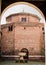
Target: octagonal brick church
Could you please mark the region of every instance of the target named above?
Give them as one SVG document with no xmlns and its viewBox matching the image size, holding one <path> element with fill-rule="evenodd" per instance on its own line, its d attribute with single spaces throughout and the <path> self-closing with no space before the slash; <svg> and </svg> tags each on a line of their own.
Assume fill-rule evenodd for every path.
<svg viewBox="0 0 46 65">
<path fill-rule="evenodd" d="M 25 48 L 26 49 L 28 50 L 30 56 L 31 55 L 40 55 L 41 53 L 42 48 L 44 48 L 44 24 L 42 23 L 40 23 L 40 18 L 36 15 L 24 12 L 22 12 L 18 13 L 12 14 L 6 17 L 7 24 L 1 25 L 2 32 L 1 43 L 2 46 L 1 47 L 2 54 L 9 55 L 9 54 L 13 55 L 11 54 L 17 55 L 21 50 Z"/>
</svg>

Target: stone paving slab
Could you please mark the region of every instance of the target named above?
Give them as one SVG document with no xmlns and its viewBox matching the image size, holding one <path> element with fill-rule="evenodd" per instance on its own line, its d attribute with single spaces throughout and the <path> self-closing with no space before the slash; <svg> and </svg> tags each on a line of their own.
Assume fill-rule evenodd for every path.
<svg viewBox="0 0 46 65">
<path fill-rule="evenodd" d="M 42 62 L 30 61 L 26 63 L 25 62 L 23 63 L 19 63 L 21 62 L 16 63 L 15 61 L 2 61 L 4 62 L 0 62 L 0 65 L 46 65 L 44 64 L 46 63 Z"/>
</svg>

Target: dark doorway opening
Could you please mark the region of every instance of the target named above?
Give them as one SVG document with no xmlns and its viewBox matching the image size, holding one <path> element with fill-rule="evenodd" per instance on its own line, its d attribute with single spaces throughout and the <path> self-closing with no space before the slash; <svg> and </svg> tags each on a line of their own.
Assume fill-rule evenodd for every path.
<svg viewBox="0 0 46 65">
<path fill-rule="evenodd" d="M 29 49 L 23 48 L 22 47 L 21 52 L 26 53 L 26 56 L 25 54 L 24 59 L 27 59 L 28 60 L 29 53 L 28 50 Z"/>
</svg>

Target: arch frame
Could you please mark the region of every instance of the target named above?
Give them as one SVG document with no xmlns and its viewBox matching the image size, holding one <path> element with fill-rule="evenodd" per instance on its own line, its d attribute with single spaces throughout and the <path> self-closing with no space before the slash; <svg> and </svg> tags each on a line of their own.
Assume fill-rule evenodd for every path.
<svg viewBox="0 0 46 65">
<path fill-rule="evenodd" d="M 32 3 L 24 2 L 16 2 L 14 3 L 13 3 L 7 6 L 3 11 L 1 15 L 1 17 L 2 17 L 6 10 L 15 5 L 19 5 L 22 4 L 26 5 L 31 6 L 37 10 L 42 16 L 45 20 L 45 17 L 41 10 L 33 4 Z"/>
</svg>

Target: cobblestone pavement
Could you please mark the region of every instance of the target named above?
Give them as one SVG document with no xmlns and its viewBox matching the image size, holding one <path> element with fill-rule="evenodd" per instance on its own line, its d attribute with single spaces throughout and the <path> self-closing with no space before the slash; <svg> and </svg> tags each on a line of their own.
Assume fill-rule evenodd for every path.
<svg viewBox="0 0 46 65">
<path fill-rule="evenodd" d="M 26 63 L 19 63 L 21 62 L 16 63 L 15 61 L 2 61 L 4 62 L 0 62 L 0 65 L 46 65 L 44 64 L 46 63 L 42 62 L 30 61 Z"/>
</svg>

